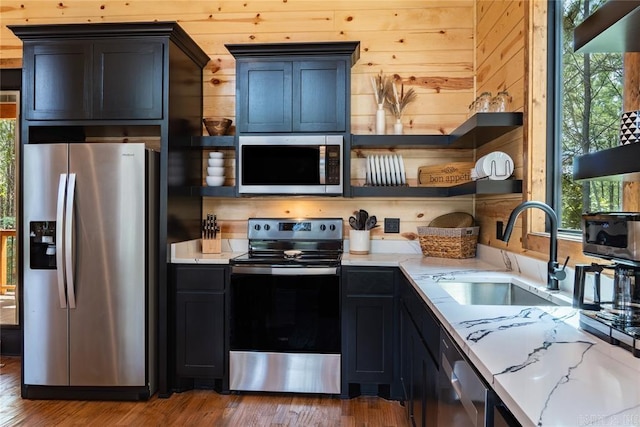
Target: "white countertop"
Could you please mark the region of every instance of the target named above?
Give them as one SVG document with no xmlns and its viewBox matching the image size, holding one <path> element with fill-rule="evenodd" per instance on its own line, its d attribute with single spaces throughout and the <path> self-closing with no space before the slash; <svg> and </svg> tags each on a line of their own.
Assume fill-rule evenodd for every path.
<svg viewBox="0 0 640 427">
<path fill-rule="evenodd" d="M 565 306 L 538 307 L 461 305 L 442 288 L 449 281 L 495 280 L 501 282 L 509 281 L 537 293 L 542 297 L 570 302 L 570 296 L 565 292 L 550 295 L 536 270 L 539 266 L 528 268 L 522 258 L 502 253 L 502 261 L 509 267 L 516 265 L 515 271 L 483 261 L 479 258 L 462 260 L 427 258 L 409 251 L 405 253 L 382 253 L 363 255 L 344 254 L 342 265 L 399 266 L 463 351 L 523 426 L 640 426 L 640 360 L 624 349 L 611 345 L 580 329 L 578 310 Z M 171 250 L 172 262 L 224 263 L 241 252 L 228 252 L 217 255 L 199 255 L 193 243 L 190 249 Z"/>
</svg>

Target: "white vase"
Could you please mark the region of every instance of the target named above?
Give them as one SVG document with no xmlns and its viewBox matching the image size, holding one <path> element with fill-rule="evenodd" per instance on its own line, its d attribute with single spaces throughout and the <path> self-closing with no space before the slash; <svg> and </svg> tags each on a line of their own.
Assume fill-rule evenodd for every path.
<svg viewBox="0 0 640 427">
<path fill-rule="evenodd" d="M 386 120 L 385 116 L 384 105 L 382 104 L 378 104 L 378 108 L 376 112 L 376 123 L 375 121 L 376 129 L 376 134 L 382 135 L 381 134 L 386 134 Z"/>
<path fill-rule="evenodd" d="M 394 124 L 393 128 L 394 130 L 394 134 L 398 135 L 403 134 L 403 125 L 400 118 L 398 118 Z"/>
</svg>

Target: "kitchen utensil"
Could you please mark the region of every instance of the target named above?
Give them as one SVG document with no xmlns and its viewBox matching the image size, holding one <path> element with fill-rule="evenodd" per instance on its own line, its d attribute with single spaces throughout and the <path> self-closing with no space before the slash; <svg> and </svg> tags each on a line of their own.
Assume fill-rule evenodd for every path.
<svg viewBox="0 0 640 427">
<path fill-rule="evenodd" d="M 370 216 L 366 221 L 364 229 L 366 230 L 370 230 L 374 228 L 376 226 L 377 220 L 376 216 L 374 215 L 372 216 Z"/>
<path fill-rule="evenodd" d="M 360 230 L 358 221 L 354 216 L 350 216 L 349 221 L 350 226 L 355 230 Z"/>
</svg>

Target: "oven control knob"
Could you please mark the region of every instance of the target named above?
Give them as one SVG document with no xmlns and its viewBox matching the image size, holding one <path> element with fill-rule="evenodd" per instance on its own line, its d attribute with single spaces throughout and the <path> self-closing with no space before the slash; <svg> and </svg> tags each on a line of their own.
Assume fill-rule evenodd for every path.
<svg viewBox="0 0 640 427">
<path fill-rule="evenodd" d="M 261 227 L 259 224 L 255 224 L 257 225 L 254 225 L 254 229 L 257 231 L 258 231 L 262 228 Z"/>
<path fill-rule="evenodd" d="M 270 225 L 269 224 L 265 224 L 264 226 L 264 230 L 267 231 L 270 229 Z"/>
<path fill-rule="evenodd" d="M 326 226 L 325 224 L 321 224 L 320 227 L 319 227 L 321 231 L 325 231 L 327 227 Z"/>
<path fill-rule="evenodd" d="M 331 231 L 335 231 L 336 230 L 336 226 L 333 224 L 331 224 L 329 228 L 330 228 Z"/>
</svg>

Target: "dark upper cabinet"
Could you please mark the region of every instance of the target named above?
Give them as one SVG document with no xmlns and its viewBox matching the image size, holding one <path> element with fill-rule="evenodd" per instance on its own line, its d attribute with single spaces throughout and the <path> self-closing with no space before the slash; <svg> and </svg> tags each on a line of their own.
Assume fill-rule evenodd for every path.
<svg viewBox="0 0 640 427">
<path fill-rule="evenodd" d="M 240 132 L 256 133 L 261 132 L 344 132 L 346 120 L 346 66 L 345 61 L 335 60 L 315 60 L 311 61 L 290 61 L 240 62 L 237 67 L 238 72 L 237 79 L 239 98 L 238 126 Z"/>
<path fill-rule="evenodd" d="M 265 133 L 294 132 L 299 133 L 332 132 L 349 133 L 350 107 L 350 75 L 348 71 L 359 57 L 359 42 L 329 42 L 327 43 L 301 43 L 230 45 L 225 45 L 236 59 L 236 87 L 237 101 L 236 105 L 237 129 L 239 133 Z"/>
<path fill-rule="evenodd" d="M 346 88 L 346 65 L 344 60 L 319 60 L 317 61 L 301 61 L 293 63 L 292 131 L 297 132 L 322 132 L 327 131 L 342 132 L 346 131 L 346 99 L 349 94 Z"/>
<path fill-rule="evenodd" d="M 92 71 L 91 56 L 91 47 L 88 43 L 80 42 L 49 43 L 37 44 L 24 42 L 23 63 L 24 75 L 23 88 L 25 105 L 24 110 L 26 118 L 30 120 L 83 119 L 90 119 L 92 110 L 91 75 Z"/>
<path fill-rule="evenodd" d="M 240 62 L 237 66 L 237 91 L 239 95 L 237 102 L 238 113 L 237 125 L 240 132 L 282 132 L 291 131 L 292 125 L 292 62 Z"/>
<path fill-rule="evenodd" d="M 162 118 L 163 83 L 163 44 L 159 42 L 145 42 L 130 40 L 125 40 L 114 42 L 102 42 L 93 44 L 93 117 L 104 119 L 157 119 Z"/>
<path fill-rule="evenodd" d="M 27 41 L 24 45 L 25 82 L 24 87 L 25 112 L 27 120 L 147 119 L 162 119 L 163 84 L 163 42 L 139 41 L 132 39 L 119 39 L 113 41 L 80 40 L 76 41 Z"/>
</svg>

